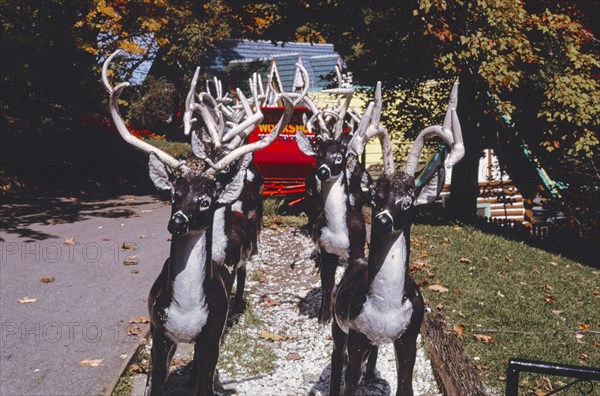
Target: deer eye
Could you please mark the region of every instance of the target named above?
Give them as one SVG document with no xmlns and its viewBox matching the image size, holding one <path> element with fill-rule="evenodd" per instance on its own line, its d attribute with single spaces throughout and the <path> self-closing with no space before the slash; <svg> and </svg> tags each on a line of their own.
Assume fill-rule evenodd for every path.
<svg viewBox="0 0 600 396">
<path fill-rule="evenodd" d="M 337 154 L 335 158 L 335 160 L 334 160 L 336 165 L 341 163 L 343 159 L 342 155 L 341 154 Z"/>
<path fill-rule="evenodd" d="M 395 204 L 400 206 L 402 210 L 406 210 L 410 208 L 412 204 L 412 200 L 410 197 L 404 196 L 406 197 L 402 197 L 396 200 Z"/>
<path fill-rule="evenodd" d="M 200 207 L 200 209 L 205 210 L 209 207 L 211 202 L 210 199 L 205 196 L 198 198 L 198 202 Z"/>
</svg>

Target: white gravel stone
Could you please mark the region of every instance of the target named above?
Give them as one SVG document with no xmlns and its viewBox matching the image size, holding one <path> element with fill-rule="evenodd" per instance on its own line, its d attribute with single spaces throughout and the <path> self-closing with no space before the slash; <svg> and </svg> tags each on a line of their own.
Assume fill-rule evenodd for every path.
<svg viewBox="0 0 600 396">
<path fill-rule="evenodd" d="M 263 230 L 259 252 L 247 265 L 249 277 L 260 268 L 266 272 L 267 281 L 262 284 L 248 279 L 247 290 L 254 286 L 255 292 L 251 297 L 248 293 L 245 297 L 267 329 L 288 338 L 284 341 L 272 343 L 278 358 L 275 371 L 265 376 L 256 378 L 233 378 L 227 374 L 227 368 L 221 368 L 220 378 L 226 389 L 233 389 L 240 395 L 327 395 L 329 386 L 330 358 L 332 346 L 330 325 L 320 325 L 316 317 L 320 301 L 320 292 L 314 292 L 320 285 L 314 263 L 310 257 L 313 250 L 312 240 L 293 229 L 282 228 L 277 230 Z M 389 395 L 396 392 L 396 371 L 393 344 L 380 347 L 377 369 L 380 376 L 368 383 L 362 382 L 357 395 Z M 413 387 L 416 395 L 426 394 L 434 396 L 440 394 L 424 349 L 419 342 L 413 377 Z M 279 302 L 278 306 L 268 306 L 261 304 L 260 297 L 267 292 L 269 297 Z M 286 360 L 287 355 L 292 352 L 300 354 L 300 360 Z M 306 276 L 312 277 L 312 289 L 306 289 Z M 344 269 L 339 267 L 337 276 L 338 282 Z"/>
</svg>

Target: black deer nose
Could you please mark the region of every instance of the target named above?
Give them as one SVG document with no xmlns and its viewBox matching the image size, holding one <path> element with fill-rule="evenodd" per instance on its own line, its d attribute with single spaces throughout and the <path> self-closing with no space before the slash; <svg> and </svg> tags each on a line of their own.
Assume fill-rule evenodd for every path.
<svg viewBox="0 0 600 396">
<path fill-rule="evenodd" d="M 326 165 L 322 165 L 318 170 L 317 173 L 317 177 L 322 181 L 324 181 L 330 178 L 331 174 L 329 169 Z"/>
<path fill-rule="evenodd" d="M 373 228 L 377 231 L 383 233 L 388 233 L 392 231 L 393 227 L 393 219 L 387 210 L 376 215 L 375 220 L 373 223 Z"/>
<path fill-rule="evenodd" d="M 188 232 L 189 221 L 186 215 L 179 211 L 172 216 L 168 224 L 168 230 L 171 234 L 176 235 L 182 235 Z"/>
</svg>

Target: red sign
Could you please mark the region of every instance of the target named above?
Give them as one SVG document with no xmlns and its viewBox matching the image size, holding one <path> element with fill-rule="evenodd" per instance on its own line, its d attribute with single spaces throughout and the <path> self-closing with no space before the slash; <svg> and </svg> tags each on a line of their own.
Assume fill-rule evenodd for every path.
<svg viewBox="0 0 600 396">
<path fill-rule="evenodd" d="M 297 131 L 301 131 L 312 138 L 315 133 L 309 133 L 302 121 L 302 115 L 305 114 L 310 117 L 310 112 L 308 108 L 304 107 L 296 107 L 293 114 L 290 122 L 274 142 L 264 149 L 257 151 L 254 155 L 254 162 L 259 168 L 265 178 L 273 178 L 294 180 L 303 179 L 309 174 L 314 171 L 315 159 L 302 153 L 298 147 L 296 142 L 295 135 Z M 284 107 L 268 108 L 261 108 L 264 118 L 262 123 L 258 125 L 249 137 L 249 142 L 253 142 L 263 138 L 271 132 L 283 113 Z"/>
</svg>

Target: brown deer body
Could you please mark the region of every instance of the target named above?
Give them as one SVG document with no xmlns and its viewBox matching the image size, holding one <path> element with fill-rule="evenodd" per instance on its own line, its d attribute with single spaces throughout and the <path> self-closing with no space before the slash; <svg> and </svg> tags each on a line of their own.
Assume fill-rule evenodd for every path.
<svg viewBox="0 0 600 396">
<path fill-rule="evenodd" d="M 337 289 L 334 299 L 334 321 L 332 331 L 334 344 L 331 367 L 330 394 L 339 394 L 345 355 L 347 351 L 348 359 L 345 375 L 344 395 L 351 395 L 355 393 L 361 377 L 362 367 L 368 356 L 367 375 L 372 375 L 379 346 L 393 342 L 396 356 L 398 384 L 396 395 L 412 395 L 412 374 L 416 356 L 416 341 L 424 314 L 424 302 L 419 290 L 409 274 L 410 244 L 410 230 L 418 205 L 434 202 L 443 186 L 444 169 L 441 163 L 436 166 L 428 166 L 415 183 L 415 168 L 426 136 L 440 136 L 452 150 L 443 163 L 448 169 L 462 158 L 464 151 L 460 126 L 456 115 L 457 87 L 456 83 L 452 92 L 444 125 L 427 128 L 418 136 L 404 171 L 395 171 L 391 153 L 384 145 L 384 174 L 375 183 L 365 177 L 363 191 L 369 191 L 372 208 L 371 237 L 368 260 L 358 260 L 350 263 Z M 376 135 L 387 136 L 387 131 L 378 125 L 379 118 L 375 111 L 370 126 L 349 143 L 350 166 L 355 161 L 354 157 L 362 152 L 368 139 Z M 378 91 L 376 108 L 381 109 L 381 97 Z"/>
<path fill-rule="evenodd" d="M 282 95 L 285 111 L 273 131 L 263 140 L 246 145 L 240 143 L 200 173 L 195 173 L 184 163 L 131 135 L 119 113 L 118 106 L 119 96 L 128 83 L 122 83 L 113 88 L 107 80 L 107 70 L 113 58 L 122 52 L 118 51 L 106 59 L 103 68 L 103 81 L 110 95 L 109 106 L 112 118 L 121 136 L 133 146 L 150 154 L 149 169 L 151 178 L 157 188 L 172 191 L 172 213 L 167 227 L 172 236 L 170 254 L 150 291 L 148 306 L 151 319 L 152 351 L 152 365 L 147 387 L 151 395 L 161 395 L 168 375 L 169 363 L 177 343 L 195 343 L 195 351 L 191 379 L 195 384 L 196 395 L 210 395 L 214 393 L 213 386 L 221 339 L 228 314 L 229 296 L 237 268 L 247 258 L 242 251 L 251 252 L 251 236 L 246 237 L 242 230 L 252 232 L 248 219 L 233 212 L 230 207 L 241 195 L 247 176 L 246 172 L 251 159 L 251 153 L 269 145 L 285 127 L 291 118 L 293 107 L 290 99 Z M 236 128 L 242 131 L 263 119 L 258 106 L 253 111 L 241 94 L 242 105 L 252 114 L 243 120 Z M 234 229 L 238 239 L 221 243 L 220 236 L 215 237 L 215 218 L 220 219 L 225 233 Z M 227 261 L 227 249 L 231 249 L 231 260 Z M 189 113 L 185 112 L 184 121 L 186 125 Z"/>
<path fill-rule="evenodd" d="M 303 99 L 313 114 L 310 119 L 304 118 L 304 123 L 308 129 L 314 131 L 316 136 L 314 145 L 301 131 L 296 133 L 297 144 L 303 153 L 316 158 L 316 169 L 315 174 L 307 178 L 307 199 L 309 206 L 309 225 L 312 238 L 315 244 L 317 265 L 320 271 L 322 296 L 319 312 L 319 322 L 324 323 L 331 321 L 331 304 L 336 270 L 341 261 L 353 262 L 364 257 L 364 249 L 366 241 L 366 230 L 362 209 L 366 201 L 360 187 L 361 180 L 364 175 L 364 169 L 358 165 L 354 167 L 352 173 L 348 170 L 346 162 L 348 144 L 352 135 L 343 131 L 344 126 L 348 124 L 346 116 L 350 117 L 352 127 L 357 116 L 347 111 L 353 92 L 353 88 L 343 88 L 340 83 L 340 88 L 324 91 L 345 96 L 344 104 L 331 111 L 318 109 L 314 102 L 307 98 Z M 339 83 L 342 81 L 340 70 L 336 68 Z"/>
</svg>

